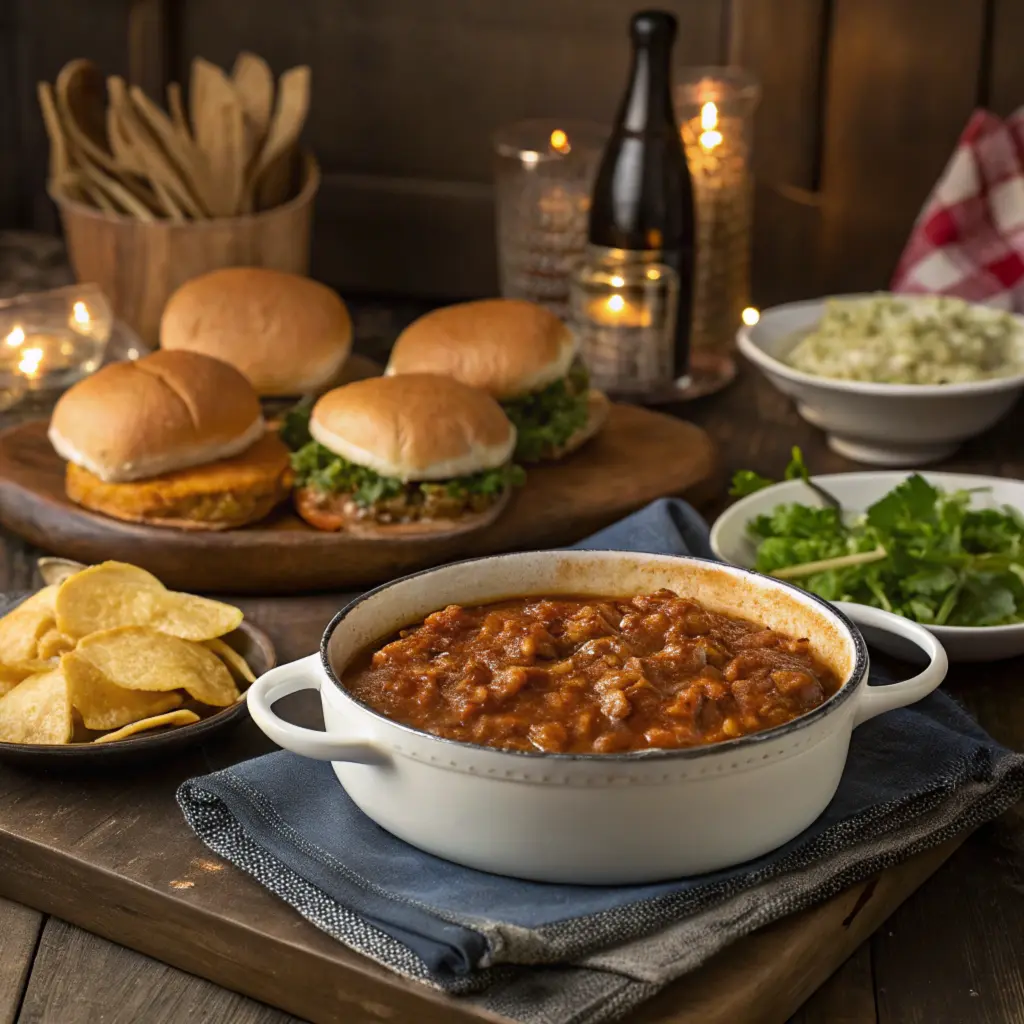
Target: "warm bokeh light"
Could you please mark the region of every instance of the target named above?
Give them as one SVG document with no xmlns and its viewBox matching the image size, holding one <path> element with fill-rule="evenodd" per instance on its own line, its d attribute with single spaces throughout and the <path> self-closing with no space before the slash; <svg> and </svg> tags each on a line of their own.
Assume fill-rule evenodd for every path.
<svg viewBox="0 0 1024 1024">
<path fill-rule="evenodd" d="M 87 327 L 91 321 L 90 315 L 85 303 L 81 301 L 76 301 L 73 305 L 73 319 L 76 324 Z"/>
<path fill-rule="evenodd" d="M 610 278 L 610 283 L 612 287 L 620 288 L 625 284 L 624 280 L 621 276 L 615 275 Z"/>
<path fill-rule="evenodd" d="M 748 326 L 753 326 L 758 323 L 760 316 L 759 310 L 753 307 L 747 307 L 742 312 L 741 317 L 744 324 Z"/>
<path fill-rule="evenodd" d="M 18 365 L 18 369 L 27 376 L 32 377 L 36 375 L 38 371 L 44 355 L 43 349 L 38 347 L 31 347 L 23 351 Z"/>
<path fill-rule="evenodd" d="M 613 295 L 609 297 L 607 305 L 610 311 L 618 313 L 622 311 L 625 306 L 625 299 L 620 295 Z"/>
<path fill-rule="evenodd" d="M 528 167 L 533 167 L 537 165 L 539 161 L 539 154 L 535 151 L 523 151 L 520 155 L 521 162 Z"/>
<path fill-rule="evenodd" d="M 13 348 L 20 346 L 25 341 L 25 331 L 19 326 L 15 326 L 6 337 L 6 344 Z"/>
<path fill-rule="evenodd" d="M 557 129 L 551 132 L 550 140 L 550 144 L 553 149 L 561 153 L 568 153 L 571 148 L 567 135 L 563 130 Z"/>
<path fill-rule="evenodd" d="M 710 101 L 703 104 L 701 111 L 701 127 L 703 131 L 709 131 L 717 128 L 718 124 L 718 112 L 716 104 Z"/>
<path fill-rule="evenodd" d="M 706 150 L 711 150 L 721 145 L 723 138 L 721 133 L 715 130 L 701 132 L 700 139 L 701 146 Z"/>
</svg>

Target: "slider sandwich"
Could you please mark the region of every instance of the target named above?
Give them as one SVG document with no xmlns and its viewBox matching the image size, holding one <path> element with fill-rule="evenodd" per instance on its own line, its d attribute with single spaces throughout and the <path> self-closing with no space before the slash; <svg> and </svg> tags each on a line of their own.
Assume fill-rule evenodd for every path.
<svg viewBox="0 0 1024 1024">
<path fill-rule="evenodd" d="M 590 388 L 587 371 L 577 356 L 574 334 L 557 316 L 542 307 L 522 300 L 491 299 L 458 304 L 432 311 L 409 326 L 397 339 L 385 373 L 392 377 L 412 373 L 431 373 L 449 377 L 485 391 L 498 400 L 517 430 L 516 460 L 524 462 L 558 459 L 580 447 L 600 430 L 608 415 L 609 403 L 605 394 Z"/>
<path fill-rule="evenodd" d="M 57 453 L 68 462 L 64 484 L 68 497 L 80 506 L 120 520 L 190 530 L 227 530 L 260 520 L 288 496 L 293 482 L 288 449 L 275 433 L 267 433 L 257 395 L 245 377 L 234 368 L 214 358 L 186 351 L 161 351 L 137 360 L 111 364 L 76 384 L 61 397 L 52 414 L 48 437 Z"/>
<path fill-rule="evenodd" d="M 511 463 L 517 433 L 497 402 L 488 395 L 448 378 L 413 373 L 407 376 L 374 378 L 345 385 L 323 395 L 311 409 L 298 409 L 286 419 L 282 432 L 294 449 L 292 464 L 296 478 L 295 506 L 301 517 L 319 530 L 343 530 L 357 536 L 379 538 L 449 534 L 479 528 L 492 522 L 506 505 L 513 487 L 523 481 L 523 470 Z"/>
</svg>

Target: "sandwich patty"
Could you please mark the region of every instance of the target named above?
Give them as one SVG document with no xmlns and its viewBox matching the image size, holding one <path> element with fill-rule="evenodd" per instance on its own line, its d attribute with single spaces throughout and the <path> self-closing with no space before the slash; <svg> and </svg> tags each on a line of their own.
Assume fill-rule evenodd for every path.
<svg viewBox="0 0 1024 1024">
<path fill-rule="evenodd" d="M 288 496 L 293 479 L 288 450 L 276 435 L 268 434 L 236 456 L 138 481 L 114 483 L 104 481 L 87 470 L 72 463 L 67 464 L 65 486 L 68 497 L 81 506 L 118 519 L 198 529 L 226 529 L 241 526 L 262 518 Z"/>
</svg>

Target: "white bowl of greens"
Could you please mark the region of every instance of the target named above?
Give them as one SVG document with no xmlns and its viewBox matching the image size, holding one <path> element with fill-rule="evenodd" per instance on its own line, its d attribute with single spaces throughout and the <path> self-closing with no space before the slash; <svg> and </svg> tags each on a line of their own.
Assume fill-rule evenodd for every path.
<svg viewBox="0 0 1024 1024">
<path fill-rule="evenodd" d="M 740 350 L 781 392 L 793 398 L 803 419 L 827 432 L 830 448 L 855 461 L 889 467 L 922 465 L 947 457 L 965 440 L 988 429 L 1008 411 L 1024 387 L 1024 317 L 953 298 L 929 296 L 901 296 L 879 293 L 843 296 L 792 303 L 764 310 L 756 326 L 742 328 L 737 336 Z"/>
<path fill-rule="evenodd" d="M 789 468 L 792 479 L 774 484 L 751 473 L 737 474 L 733 492 L 749 492 L 718 518 L 711 531 L 711 548 L 721 560 L 786 579 L 827 599 L 853 601 L 894 611 L 925 625 L 942 643 L 952 661 L 990 661 L 1024 654 L 1024 481 L 950 473 L 866 472 L 819 476 L 810 479 L 841 502 L 839 513 L 801 478 L 802 459 Z"/>
</svg>

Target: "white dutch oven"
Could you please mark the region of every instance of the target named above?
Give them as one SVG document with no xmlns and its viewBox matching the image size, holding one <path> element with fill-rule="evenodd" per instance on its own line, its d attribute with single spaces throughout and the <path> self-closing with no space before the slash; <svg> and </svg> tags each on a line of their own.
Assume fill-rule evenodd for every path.
<svg viewBox="0 0 1024 1024">
<path fill-rule="evenodd" d="M 788 584 L 740 568 L 689 558 L 602 551 L 521 552 L 455 564 L 403 578 L 364 595 L 339 613 L 324 632 L 320 653 L 268 672 L 249 688 L 247 699 L 253 720 L 278 745 L 307 757 L 331 761 L 337 777 L 358 808 L 394 835 L 437 856 L 485 871 L 541 881 L 600 884 L 639 883 L 714 871 L 761 855 L 789 841 L 819 816 L 837 790 L 853 729 L 874 716 L 918 700 L 939 686 L 948 668 L 943 648 L 929 632 L 912 622 L 875 609 L 851 605 L 840 610 Z M 350 696 L 337 680 L 356 653 L 448 604 L 474 605 L 517 595 L 631 595 L 669 588 L 719 611 L 743 617 L 812 641 L 815 650 L 846 682 L 828 702 L 787 725 L 703 748 L 601 755 L 570 755 L 503 751 L 439 738 L 389 720 Z M 853 620 L 908 638 L 928 654 L 929 666 L 913 679 L 885 686 L 868 686 L 868 649 Z M 304 729 L 279 718 L 271 706 L 280 698 L 307 687 L 321 693 L 326 732 Z"/>
</svg>

